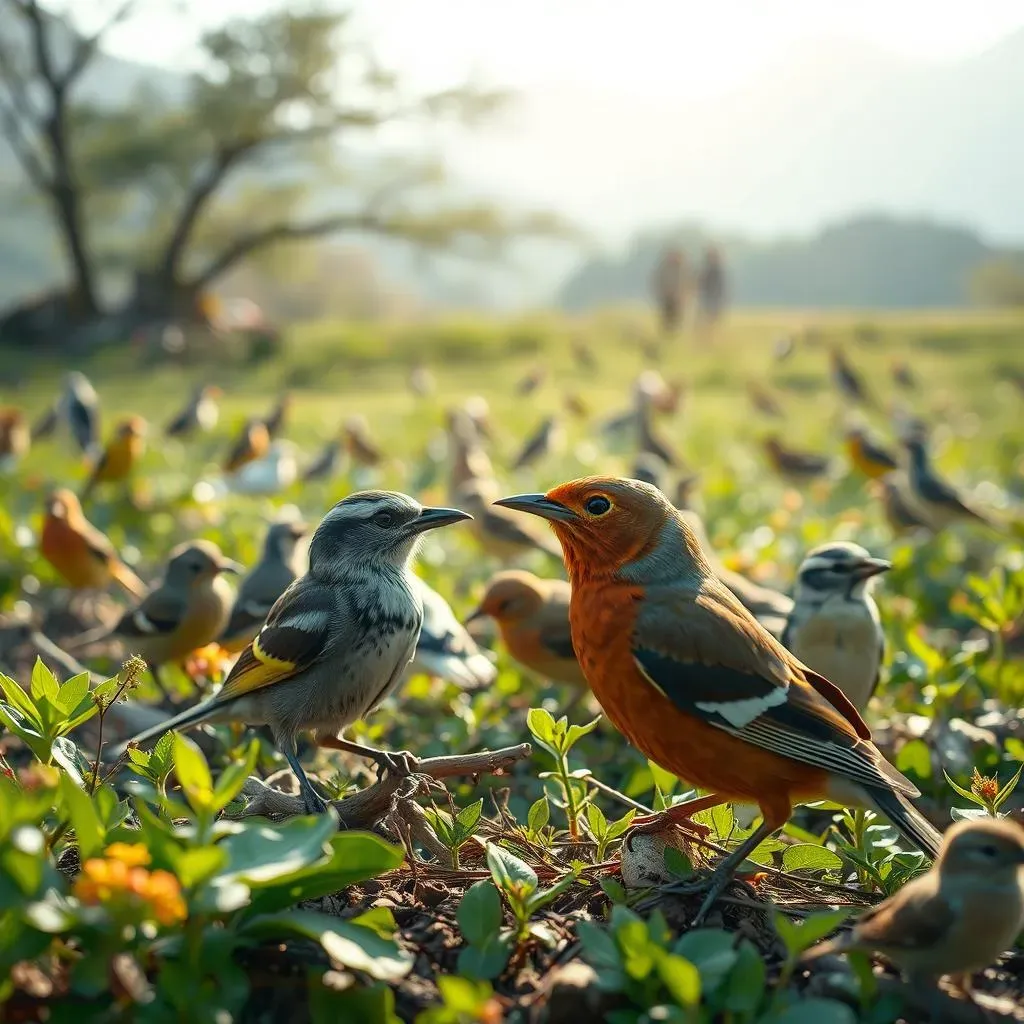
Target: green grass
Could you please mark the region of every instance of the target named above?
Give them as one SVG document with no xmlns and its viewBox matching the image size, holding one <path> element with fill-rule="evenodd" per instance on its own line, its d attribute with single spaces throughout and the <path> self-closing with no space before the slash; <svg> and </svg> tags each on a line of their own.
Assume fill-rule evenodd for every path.
<svg viewBox="0 0 1024 1024">
<path fill-rule="evenodd" d="M 1003 512 L 1024 495 L 1024 396 L 1004 376 L 1005 367 L 1024 368 L 1024 317 L 1011 315 L 828 315 L 795 312 L 736 315 L 707 349 L 688 334 L 665 345 L 656 366 L 666 379 L 687 384 L 681 411 L 657 425 L 700 477 L 699 502 L 711 539 L 727 562 L 786 589 L 805 550 L 829 537 L 854 540 L 897 563 L 878 593 L 891 656 L 871 718 L 888 753 L 922 787 L 922 802 L 942 819 L 965 800 L 947 787 L 940 766 L 965 786 L 973 766 L 1007 781 L 1024 758 L 1024 745 L 999 728 L 996 744 L 939 744 L 934 734 L 907 743 L 914 717 L 974 720 L 982 711 L 1011 713 L 1024 697 L 1024 671 L 1011 624 L 992 621 L 1017 606 L 999 585 L 1024 573 L 1019 542 L 959 528 L 917 546 L 894 538 L 862 482 L 842 461 L 842 410 L 828 378 L 828 344 L 839 341 L 879 398 L 868 422 L 893 444 L 891 405 L 896 399 L 932 425 L 936 464 L 950 479 Z M 633 379 L 649 363 L 640 343 L 654 332 L 643 312 L 623 310 L 571 320 L 547 313 L 515 320 L 451 318 L 396 325 L 309 324 L 288 331 L 281 356 L 255 367 L 242 365 L 237 353 L 206 353 L 200 365 L 141 370 L 135 353 L 103 351 L 81 366 L 101 393 L 106 429 L 121 415 L 140 412 L 154 428 L 136 484 L 141 510 L 106 491 L 88 509 L 89 516 L 133 556 L 144 578 L 154 577 L 167 551 L 180 540 L 203 534 L 246 563 L 255 561 L 264 519 L 285 502 L 297 504 L 314 523 L 338 497 L 359 486 L 386 486 L 409 490 L 425 501 L 445 500 L 447 465 L 427 455 L 450 404 L 478 394 L 488 398 L 497 430 L 491 457 L 508 492 L 542 489 L 583 473 L 624 474 L 634 455 L 625 441 L 608 442 L 595 425 L 627 407 Z M 574 858 L 588 865 L 596 848 L 564 846 L 566 822 L 555 775 L 590 767 L 602 782 L 650 805 L 684 788 L 642 758 L 604 723 L 555 759 L 539 748 L 507 778 L 448 783 L 455 805 L 476 821 L 475 801 L 507 786 L 507 811 L 525 830 L 516 848 L 542 875 L 539 895 Z M 527 710 L 542 707 L 556 714 L 570 695 L 520 669 L 499 649 L 500 676 L 493 688 L 471 695 L 420 678 L 352 735 L 424 756 L 513 745 L 528 739 Z M 246 416 L 268 410 L 284 385 L 297 399 L 287 434 L 309 459 L 350 414 L 363 414 L 390 460 L 380 473 L 359 472 L 270 499 L 238 496 L 202 505 L 188 495 L 197 477 L 213 474 L 234 430 Z M 78 485 L 85 471 L 61 441 L 39 443 L 14 475 L 0 478 L 0 610 L 42 615 L 60 583 L 33 547 L 43 493 L 54 484 Z M 651 965 L 651 979 L 621 990 L 638 1015 L 664 1003 L 684 1005 L 689 975 L 675 960 L 700 961 L 699 950 L 676 948 L 655 916 L 641 927 L 623 906 L 612 915 L 611 930 L 620 953 L 639 943 Z M 456 526 L 429 540 L 420 571 L 463 614 L 495 566 L 481 557 L 467 531 Z M 471 924 L 473 954 L 432 953 L 442 974 L 468 976 L 505 942 L 521 951 L 515 965 L 544 973 L 551 957 L 521 917 L 532 913 L 505 888 L 515 938 Z M 757 443 L 771 429 L 793 445 L 832 453 L 842 468 L 834 480 L 797 493 L 770 474 Z M 162 442 L 159 429 L 198 380 L 212 380 L 227 389 L 216 438 L 186 447 Z M 861 866 L 865 891 L 890 891 L 919 865 L 909 850 L 889 859 L 888 835 L 849 818 L 838 826 Z M 562 410 L 566 393 L 579 395 L 591 412 L 585 420 L 567 418 L 568 446 L 529 471 L 508 469 L 522 440 L 546 413 Z M 522 1019 L 531 982 L 513 968 L 473 990 L 445 989 L 446 1005 L 478 1005 L 471 1013 L 422 1020 L 468 1020 L 485 1011 L 492 989 L 512 999 L 511 1019 Z M 25 384 L 2 397 L 35 415 L 51 401 L 65 367 L 44 359 L 24 365 L 4 352 L 0 372 L 18 368 Z M 435 914 L 469 937 L 454 909 L 467 885 L 486 869 L 483 859 L 466 845 L 459 856 L 469 875 L 437 875 L 453 894 Z M 795 965 L 760 950 L 784 977 L 772 999 L 732 1018 L 752 1024 L 783 1019 Z M 767 422 L 751 409 L 744 388 L 753 379 L 773 387 L 787 412 L 783 423 Z M 549 899 L 569 919 L 586 903 L 604 915 L 609 901 L 575 882 Z M 754 998 L 703 975 L 703 1006 L 686 1020 L 707 1020 L 727 1001 Z M 814 846 L 829 837 L 827 816 L 799 813 L 789 835 Z M 238 734 L 223 728 L 224 749 L 210 761 L 215 779 L 246 756 Z M 405 1020 L 440 997 L 432 982 L 421 998 L 397 985 L 399 1015 Z M 433 395 L 417 399 L 405 384 L 416 361 L 428 365 L 438 384 Z M 478 831 L 507 845 L 510 835 L 486 798 Z M 919 390 L 899 395 L 888 371 L 897 358 L 911 365 Z M 548 369 L 545 382 L 529 399 L 516 395 L 515 384 L 538 364 Z M 594 373 L 576 367 L 572 339 L 587 341 L 600 364 Z M 839 879 L 833 853 L 812 856 L 814 878 Z M 585 794 L 611 823 L 625 808 L 590 788 Z M 250 754 L 262 775 L 282 765 L 265 743 Z M 774 361 L 772 344 L 785 333 L 798 339 L 791 358 Z M 614 857 L 619 844 L 596 818 L 588 827 Z M 385 1000 L 381 984 L 357 969 L 364 997 Z M 313 765 L 325 777 L 340 770 L 337 757 L 320 754 Z M 367 782 L 356 762 L 343 762 L 342 781 Z M 711 821 L 719 837 L 737 833 L 731 816 Z M 529 566 L 552 576 L 563 569 L 538 555 Z M 486 894 L 473 897 L 482 921 L 493 909 Z M 492 850 L 487 864 L 501 889 L 501 871 Z M 247 983 L 258 986 L 259 970 L 246 959 Z M 407 871 L 387 883 L 404 894 Z M 322 998 L 315 970 L 310 999 Z M 588 956 L 605 940 L 589 935 Z"/>
</svg>

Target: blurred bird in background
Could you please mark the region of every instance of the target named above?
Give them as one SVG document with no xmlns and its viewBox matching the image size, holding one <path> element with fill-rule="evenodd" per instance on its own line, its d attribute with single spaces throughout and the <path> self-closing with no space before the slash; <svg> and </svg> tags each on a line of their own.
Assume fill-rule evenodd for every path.
<svg viewBox="0 0 1024 1024">
<path fill-rule="evenodd" d="M 12 407 L 0 408 L 0 471 L 7 471 L 14 468 L 17 464 L 29 451 L 31 444 L 31 431 L 23 412 L 19 409 Z"/>
<path fill-rule="evenodd" d="M 756 411 L 769 418 L 776 419 L 782 419 L 786 416 L 780 402 L 765 385 L 757 381 L 752 380 L 747 383 L 747 391 L 751 404 Z"/>
<path fill-rule="evenodd" d="M 286 428 L 291 414 L 292 404 L 292 395 L 287 391 L 283 391 L 279 397 L 277 402 L 263 421 L 269 440 L 273 441 L 281 436 Z"/>
<path fill-rule="evenodd" d="M 230 449 L 224 464 L 225 473 L 235 473 L 243 466 L 265 455 L 270 445 L 270 437 L 265 423 L 257 418 L 250 418 L 245 422 Z"/>
<path fill-rule="evenodd" d="M 908 479 L 912 501 L 919 508 L 925 519 L 937 529 L 941 529 L 958 520 L 974 521 L 996 529 L 998 525 L 985 514 L 972 507 L 962 496 L 958 490 L 941 478 L 932 466 L 925 438 L 919 433 L 914 433 L 903 440 L 909 456 Z"/>
<path fill-rule="evenodd" d="M 830 365 L 832 382 L 841 396 L 850 403 L 871 407 L 875 405 L 874 401 L 861 374 L 853 367 L 843 351 L 836 343 L 830 347 Z"/>
<path fill-rule="evenodd" d="M 340 474 L 344 467 L 347 450 L 344 439 L 335 437 L 325 442 L 319 453 L 302 472 L 302 482 L 309 482 L 330 479 Z"/>
<path fill-rule="evenodd" d="M 908 496 L 908 484 L 903 473 L 890 473 L 873 482 L 873 492 L 882 504 L 884 515 L 894 535 L 899 536 L 908 533 L 931 534 L 934 528 L 915 506 L 913 499 Z"/>
<path fill-rule="evenodd" d="M 779 476 L 794 484 L 804 483 L 824 476 L 830 471 L 831 461 L 827 456 L 790 447 L 784 444 L 778 436 L 773 434 L 764 438 L 762 444 L 770 465 Z"/>
<path fill-rule="evenodd" d="M 271 442 L 266 451 L 261 457 L 248 461 L 239 467 L 227 481 L 228 488 L 235 493 L 258 495 L 275 495 L 287 490 L 298 478 L 297 446 L 289 440 L 280 438 Z"/>
<path fill-rule="evenodd" d="M 794 604 L 780 640 L 801 662 L 839 687 L 857 710 L 862 713 L 878 685 L 886 645 L 878 609 L 871 592 L 877 577 L 892 568 L 890 561 L 872 556 L 864 547 L 848 542 L 829 542 L 808 552 L 799 568 L 794 594 Z"/>
<path fill-rule="evenodd" d="M 193 708 L 136 736 L 133 742 L 144 743 L 170 729 L 182 729 L 207 721 L 239 721 L 254 725 L 268 725 L 297 780 L 308 813 L 325 813 L 327 805 L 310 783 L 297 757 L 297 739 L 302 732 L 312 732 L 317 744 L 371 758 L 387 770 L 402 770 L 410 759 L 341 739 L 341 731 L 379 706 L 398 685 L 415 651 L 423 616 L 420 592 L 409 565 L 423 533 L 468 518 L 461 510 L 425 507 L 406 495 L 395 492 L 369 491 L 352 494 L 335 505 L 317 526 L 309 548 L 309 569 L 277 600 L 261 630 L 242 653 L 217 693 Z"/>
<path fill-rule="evenodd" d="M 99 450 L 100 442 L 100 405 L 98 396 L 92 384 L 84 374 L 78 371 L 72 371 L 66 374 L 64 388 L 57 402 L 57 418 L 65 423 L 77 447 L 88 457 L 95 457 Z"/>
<path fill-rule="evenodd" d="M 544 418 L 535 431 L 525 443 L 513 463 L 513 470 L 518 471 L 530 466 L 558 449 L 564 445 L 564 429 L 557 416 L 552 415 Z"/>
<path fill-rule="evenodd" d="M 222 389 L 214 385 L 199 384 L 189 401 L 165 426 L 165 436 L 183 439 L 188 438 L 199 432 L 208 433 L 215 428 L 219 419 L 219 408 L 217 400 L 223 395 Z"/>
<path fill-rule="evenodd" d="M 258 633 L 275 602 L 300 573 L 302 556 L 299 544 L 309 530 L 307 524 L 298 518 L 272 523 L 267 530 L 260 560 L 252 571 L 242 579 L 227 623 L 218 641 L 222 648 L 233 653 L 241 651 Z"/>
<path fill-rule="evenodd" d="M 879 442 L 870 436 L 866 428 L 855 424 L 847 429 L 845 437 L 845 446 L 848 457 L 852 466 L 869 479 L 878 479 L 899 468 L 899 464 L 895 456 Z"/>
<path fill-rule="evenodd" d="M 126 418 L 117 424 L 114 435 L 96 462 L 84 486 L 81 497 L 83 501 L 89 498 L 99 483 L 118 483 L 126 481 L 145 452 L 147 428 L 147 423 L 142 417 L 137 415 Z"/>
<path fill-rule="evenodd" d="M 353 462 L 358 466 L 370 468 L 380 465 L 384 458 L 384 454 L 371 436 L 369 424 L 365 417 L 358 415 L 353 415 L 346 420 L 344 431 L 347 450 Z"/>
<path fill-rule="evenodd" d="M 88 521 L 84 515 L 77 496 L 69 490 L 61 488 L 52 492 L 46 499 L 44 519 L 40 535 L 40 552 L 73 589 L 95 588 L 101 590 L 116 582 L 134 597 L 141 599 L 148 592 L 145 584 L 124 562 L 107 536 Z"/>
</svg>

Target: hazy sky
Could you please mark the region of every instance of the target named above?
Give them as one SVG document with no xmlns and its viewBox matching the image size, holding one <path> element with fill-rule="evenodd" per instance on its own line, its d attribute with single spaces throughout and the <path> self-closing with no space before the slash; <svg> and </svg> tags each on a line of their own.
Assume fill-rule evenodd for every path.
<svg viewBox="0 0 1024 1024">
<path fill-rule="evenodd" d="M 970 4 L 924 0 L 860 0 L 856 5 L 818 0 L 518 0 L 354 0 L 361 28 L 383 56 L 422 86 L 447 84 L 476 71 L 489 81 L 513 87 L 554 81 L 633 94 L 680 94 L 728 89 L 796 44 L 813 37 L 832 36 L 863 41 L 916 60 L 953 59 L 977 53 L 1024 24 L 1024 4 L 1019 0 L 984 0 Z M 137 60 L 174 64 L 184 59 L 198 26 L 272 6 L 272 0 L 198 0 L 202 23 L 170 15 L 140 20 L 118 32 L 111 49 Z M 76 0 L 76 11 L 86 5 Z"/>
</svg>

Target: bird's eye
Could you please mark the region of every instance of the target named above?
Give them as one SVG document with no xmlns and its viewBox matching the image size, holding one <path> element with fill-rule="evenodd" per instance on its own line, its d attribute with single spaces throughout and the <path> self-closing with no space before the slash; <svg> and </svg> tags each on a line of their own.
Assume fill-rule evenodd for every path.
<svg viewBox="0 0 1024 1024">
<path fill-rule="evenodd" d="M 597 495 L 590 498 L 586 501 L 584 506 L 587 513 L 593 516 L 600 516 L 606 513 L 611 507 L 611 502 L 605 497 L 601 495 Z"/>
<path fill-rule="evenodd" d="M 386 511 L 382 511 L 375 514 L 372 518 L 375 525 L 382 528 L 388 528 L 393 524 L 394 518 L 392 513 Z"/>
<path fill-rule="evenodd" d="M 998 856 L 999 852 L 996 846 L 991 844 L 986 844 L 979 848 L 981 853 L 987 858 L 995 858 Z"/>
</svg>

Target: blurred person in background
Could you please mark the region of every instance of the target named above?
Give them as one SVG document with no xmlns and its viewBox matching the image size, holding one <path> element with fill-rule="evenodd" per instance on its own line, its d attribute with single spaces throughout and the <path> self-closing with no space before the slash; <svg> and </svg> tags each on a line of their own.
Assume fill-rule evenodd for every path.
<svg viewBox="0 0 1024 1024">
<path fill-rule="evenodd" d="M 709 245 L 706 249 L 703 263 L 698 274 L 697 284 L 698 294 L 697 325 L 700 341 L 705 344 L 711 344 L 716 325 L 724 312 L 726 284 L 725 271 L 721 253 L 717 246 Z"/>
<path fill-rule="evenodd" d="M 685 256 L 680 248 L 673 246 L 666 249 L 655 268 L 652 280 L 652 290 L 660 318 L 662 336 L 676 334 L 684 319 L 686 291 L 689 283 Z"/>
</svg>

